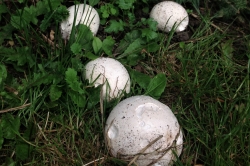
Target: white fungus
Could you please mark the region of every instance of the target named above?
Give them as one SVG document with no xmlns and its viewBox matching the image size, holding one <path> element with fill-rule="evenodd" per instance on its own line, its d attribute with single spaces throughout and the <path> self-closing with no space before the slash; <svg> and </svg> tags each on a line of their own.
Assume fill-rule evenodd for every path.
<svg viewBox="0 0 250 166">
<path fill-rule="evenodd" d="M 103 98 L 109 101 L 110 100 L 114 98 L 117 98 L 122 96 L 124 92 L 129 93 L 130 91 L 130 77 L 127 70 L 126 69 L 120 62 L 114 59 L 110 58 L 101 57 L 91 61 L 90 62 L 86 64 L 85 69 L 85 74 L 84 72 L 85 79 L 88 79 L 90 83 L 93 83 L 95 87 L 102 85 L 102 94 Z"/>
<path fill-rule="evenodd" d="M 183 141 L 183 135 L 179 123 L 175 116 L 172 112 L 170 108 L 162 103 L 148 96 L 133 96 L 122 101 L 117 105 L 114 108 L 111 112 L 106 122 L 105 133 L 106 143 L 112 155 L 119 158 L 126 160 L 131 160 L 137 155 L 139 155 L 138 159 L 134 162 L 140 166 L 145 166 L 151 164 L 155 166 L 166 166 L 171 165 L 176 158 L 174 152 L 178 156 L 181 154 Z M 141 151 L 146 147 L 147 147 L 145 151 Z M 156 141 L 155 144 L 151 142 Z"/>
<path fill-rule="evenodd" d="M 174 27 L 176 32 L 184 31 L 186 28 L 189 22 L 189 19 L 188 14 L 184 8 L 179 4 L 175 2 L 171 1 L 164 1 L 159 3 L 154 6 L 150 13 L 150 17 L 152 18 L 158 23 L 157 28 L 162 31 L 169 32 Z"/>
<path fill-rule="evenodd" d="M 68 18 L 62 22 L 61 21 L 60 29 L 61 27 L 62 38 L 65 39 L 69 39 L 72 29 L 73 25 L 83 24 L 89 27 L 94 36 L 95 35 L 96 35 L 98 31 L 100 23 L 100 20 L 98 12 L 92 7 L 86 4 L 77 4 L 79 5 L 74 5 L 68 8 L 69 14 Z M 75 19 L 75 24 L 74 22 Z"/>
</svg>

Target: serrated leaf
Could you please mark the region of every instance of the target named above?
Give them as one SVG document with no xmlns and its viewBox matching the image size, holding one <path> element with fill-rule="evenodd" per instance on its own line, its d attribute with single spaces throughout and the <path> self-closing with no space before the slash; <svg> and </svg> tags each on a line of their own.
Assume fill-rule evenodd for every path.
<svg viewBox="0 0 250 166">
<path fill-rule="evenodd" d="M 150 81 L 149 85 L 145 94 L 148 95 L 149 95 L 157 99 L 160 98 L 161 95 L 164 91 L 166 86 L 167 80 L 166 76 L 164 75 L 166 74 L 161 73 L 159 74 L 158 74 Z"/>
<path fill-rule="evenodd" d="M 110 24 L 105 30 L 105 32 L 110 33 L 114 33 L 112 32 L 117 33 L 120 31 L 124 31 L 124 27 L 125 25 L 123 21 L 121 20 L 119 20 L 119 22 L 115 20 L 110 20 Z"/>
<path fill-rule="evenodd" d="M 142 34 L 142 37 L 145 37 L 147 41 L 153 40 L 154 39 L 158 37 L 158 33 L 156 33 L 156 32 L 151 30 L 147 28 L 141 30 Z"/>
<path fill-rule="evenodd" d="M 139 38 L 137 39 L 130 44 L 129 45 L 126 50 L 125 50 L 123 54 L 122 54 L 118 57 L 116 58 L 118 59 L 122 58 L 130 54 L 140 52 L 142 48 L 142 43 L 143 43 L 142 39 Z"/>
<path fill-rule="evenodd" d="M 49 94 L 51 101 L 55 101 L 59 99 L 60 98 L 62 94 L 62 90 L 56 85 L 51 85 L 50 88 L 50 93 Z"/>
<path fill-rule="evenodd" d="M 13 32 L 15 28 L 10 24 L 7 24 L 1 27 L 0 28 L 1 29 L 0 32 L 0 45 L 2 45 L 2 44 L 5 40 L 6 39 L 12 40 L 12 32 Z M 2 48 L 0 48 L 0 49 L 4 49 Z"/>
<path fill-rule="evenodd" d="M 82 47 L 82 49 L 88 50 L 92 50 L 92 43 L 94 36 L 93 38 L 93 34 L 90 29 L 90 28 L 85 25 L 81 24 L 77 25 L 75 30 L 76 32 L 76 37 L 77 35 L 76 42 L 79 43 Z M 75 37 L 72 34 L 74 34 L 74 29 L 73 27 L 73 32 L 71 34 L 71 37 Z"/>
<path fill-rule="evenodd" d="M 70 68 L 69 67 L 65 73 L 65 79 L 67 83 L 72 90 L 81 94 L 84 94 L 84 90 L 81 88 L 81 84 L 78 80 L 77 73 L 74 69 Z"/>
<path fill-rule="evenodd" d="M 103 19 L 104 18 L 108 18 L 109 17 L 108 6 L 106 5 L 102 5 L 104 6 L 101 6 L 100 10 L 102 14 Z"/>
<path fill-rule="evenodd" d="M 133 2 L 134 4 L 135 0 L 118 0 L 118 6 L 122 9 L 127 10 L 133 8 Z"/>
<path fill-rule="evenodd" d="M 26 28 L 30 23 L 31 22 L 36 25 L 38 21 L 38 19 L 36 17 L 36 12 L 34 8 L 33 7 L 31 8 L 26 7 L 22 10 L 18 10 L 17 15 L 12 15 L 11 18 L 11 23 L 15 28 L 20 29 Z"/>
<path fill-rule="evenodd" d="M 7 59 L 7 60 L 12 61 L 17 61 L 17 65 L 20 66 L 24 66 L 22 65 L 28 64 L 30 68 L 31 67 L 35 64 L 35 61 L 34 56 L 31 55 L 31 51 L 29 47 L 17 47 L 15 52 L 13 48 L 13 54 L 8 54 L 6 55 Z"/>
<path fill-rule="evenodd" d="M 123 53 L 132 42 L 139 38 L 140 38 L 141 34 L 140 31 L 136 30 L 131 31 L 133 32 L 126 33 L 125 37 L 123 37 L 125 38 L 121 40 L 118 47 L 117 48 L 114 52 L 115 54 L 119 53 L 117 54 Z"/>
<path fill-rule="evenodd" d="M 77 54 L 81 53 L 82 49 L 82 46 L 78 43 L 73 43 L 70 48 L 73 53 L 73 54 L 77 55 Z"/>
<path fill-rule="evenodd" d="M 61 5 L 62 0 L 45 0 L 45 6 L 46 6 L 48 10 L 52 10 L 52 11 L 56 9 L 57 7 Z"/>
<path fill-rule="evenodd" d="M 102 42 L 98 37 L 94 37 L 93 41 L 92 42 L 93 50 L 94 48 L 94 53 L 97 54 L 100 50 L 102 47 Z"/>
<path fill-rule="evenodd" d="M 102 48 L 105 53 L 109 56 L 113 55 L 112 54 L 113 47 L 115 43 L 115 41 L 111 36 L 107 36 L 109 37 L 105 37 L 107 38 L 103 40 Z"/>
<path fill-rule="evenodd" d="M 17 137 L 15 136 L 19 133 L 20 123 L 20 119 L 19 117 L 15 117 L 14 119 L 14 116 L 10 114 L 6 114 L 4 115 L 3 115 L 1 119 L 1 123 L 0 123 L 3 133 L 4 138 L 9 139 L 13 139 Z"/>
<path fill-rule="evenodd" d="M 74 91 L 68 91 L 68 95 L 69 95 L 71 99 L 74 103 L 75 104 L 79 107 L 84 107 L 86 105 L 87 101 L 85 95 L 78 93 Z"/>
</svg>

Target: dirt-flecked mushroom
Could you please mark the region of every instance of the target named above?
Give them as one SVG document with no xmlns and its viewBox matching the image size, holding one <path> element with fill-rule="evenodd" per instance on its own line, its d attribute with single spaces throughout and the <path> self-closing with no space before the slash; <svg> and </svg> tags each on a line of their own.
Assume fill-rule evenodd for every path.
<svg viewBox="0 0 250 166">
<path fill-rule="evenodd" d="M 139 155 L 138 159 L 134 162 L 140 166 L 145 166 L 150 164 L 160 166 L 166 166 L 171 165 L 176 158 L 173 151 L 179 156 L 181 154 L 183 141 L 183 135 L 179 124 L 177 119 L 169 107 L 162 103 L 148 96 L 133 96 L 122 101 L 117 105 L 114 108 L 111 112 L 106 122 L 105 133 L 106 143 L 110 151 L 113 156 L 121 158 L 125 160 L 131 160 L 137 155 Z M 146 150 L 143 148 L 147 147 Z M 154 143 L 152 142 L 157 141 Z"/>
<path fill-rule="evenodd" d="M 164 1 L 155 5 L 152 9 L 150 13 L 150 17 L 152 18 L 158 23 L 157 28 L 162 31 L 167 32 L 172 31 L 170 30 L 174 27 L 176 32 L 180 32 L 185 30 L 189 22 L 189 19 L 187 11 L 179 4 L 175 2 L 171 1 Z"/>
<path fill-rule="evenodd" d="M 114 59 L 110 58 L 101 57 L 91 61 L 90 62 L 86 64 L 85 69 L 84 75 L 85 79 L 89 80 L 90 83 L 93 83 L 95 87 L 102 85 L 102 96 L 108 101 L 114 98 L 116 98 L 121 97 L 121 96 L 124 92 L 129 93 L 130 91 L 130 77 L 127 70 L 126 69 L 120 62 Z"/>
<path fill-rule="evenodd" d="M 75 25 L 82 24 L 88 26 L 93 34 L 94 35 L 96 35 L 98 31 L 100 23 L 100 20 L 98 12 L 91 6 L 86 4 L 77 4 L 79 5 L 75 5 L 71 6 L 68 8 L 69 14 L 68 18 L 62 22 L 61 23 L 60 27 L 63 39 L 69 39 L 72 29 L 74 22 L 74 18 L 75 20 Z"/>
</svg>

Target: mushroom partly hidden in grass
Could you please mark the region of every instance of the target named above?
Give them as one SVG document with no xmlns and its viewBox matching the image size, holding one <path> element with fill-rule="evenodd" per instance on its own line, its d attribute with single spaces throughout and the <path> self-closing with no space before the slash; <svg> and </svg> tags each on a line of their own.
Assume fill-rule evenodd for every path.
<svg viewBox="0 0 250 166">
<path fill-rule="evenodd" d="M 74 5 L 68 8 L 69 14 L 68 18 L 62 22 L 61 21 L 60 27 L 63 39 L 69 39 L 72 29 L 73 25 L 83 24 L 89 27 L 94 36 L 95 35 L 96 35 L 98 31 L 100 23 L 100 20 L 98 12 L 91 6 L 86 4 L 77 4 L 79 5 Z"/>
<path fill-rule="evenodd" d="M 164 1 L 155 5 L 152 9 L 150 13 L 150 17 L 152 18 L 158 23 L 157 28 L 162 31 L 166 32 L 170 32 L 173 27 L 176 32 L 180 32 L 185 30 L 189 22 L 189 19 L 187 11 L 179 4 L 175 2 L 171 1 Z"/>
<path fill-rule="evenodd" d="M 182 151 L 183 137 L 182 131 L 177 119 L 169 107 L 162 103 L 148 96 L 140 95 L 142 96 L 133 96 L 122 101 L 115 106 L 111 112 L 106 122 L 105 131 L 105 137 L 106 143 L 112 155 L 125 160 L 131 160 L 130 164 L 133 162 L 140 166 L 152 165 L 159 166 L 167 166 L 172 164 L 176 160 L 176 156 L 180 155 Z"/>
<path fill-rule="evenodd" d="M 130 91 L 130 77 L 127 70 L 126 69 L 120 62 L 112 58 L 100 57 L 87 63 L 85 67 L 85 71 L 84 75 L 85 79 L 89 80 L 89 83 L 93 83 L 95 87 L 102 85 L 102 97 L 108 101 L 112 100 L 112 99 L 121 97 L 124 93 L 124 92 L 129 93 Z"/>
</svg>

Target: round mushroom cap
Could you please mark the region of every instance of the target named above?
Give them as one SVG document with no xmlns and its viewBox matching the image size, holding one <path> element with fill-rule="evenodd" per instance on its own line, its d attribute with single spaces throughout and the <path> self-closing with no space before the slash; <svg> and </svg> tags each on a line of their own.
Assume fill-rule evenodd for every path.
<svg viewBox="0 0 250 166">
<path fill-rule="evenodd" d="M 176 32 L 180 32 L 185 30 L 189 22 L 189 19 L 188 14 L 184 8 L 179 4 L 175 2 L 171 1 L 164 1 L 159 3 L 154 6 L 150 13 L 150 17 L 152 18 L 158 23 L 157 28 L 162 31 L 167 32 L 172 31 L 170 30 L 174 27 Z"/>
<path fill-rule="evenodd" d="M 130 77 L 127 70 L 126 69 L 120 62 L 114 59 L 110 58 L 101 57 L 91 61 L 85 65 L 85 74 L 84 72 L 85 79 L 89 79 L 89 83 L 93 83 L 95 87 L 102 85 L 102 97 L 108 101 L 114 98 L 118 98 L 122 96 L 124 92 L 129 93 L 130 91 Z"/>
<path fill-rule="evenodd" d="M 100 20 L 98 12 L 91 6 L 86 4 L 77 4 L 79 5 L 74 5 L 68 8 L 69 14 L 68 18 L 62 22 L 61 21 L 60 27 L 63 39 L 69 39 L 72 29 L 74 22 L 74 18 L 75 20 L 75 25 L 82 24 L 88 26 L 93 34 L 94 35 L 96 35 L 98 31 L 100 23 Z"/>
<path fill-rule="evenodd" d="M 105 135 L 106 143 L 112 155 L 125 160 L 132 160 L 135 156 L 139 155 L 138 159 L 134 162 L 140 166 L 152 165 L 153 164 L 159 166 L 167 166 L 172 164 L 174 160 L 176 160 L 175 154 L 179 156 L 181 154 L 183 141 L 183 135 L 179 124 L 175 116 L 169 107 L 162 103 L 148 96 L 142 96 L 133 96 L 122 101 L 113 108 L 106 122 L 105 131 Z"/>
</svg>

